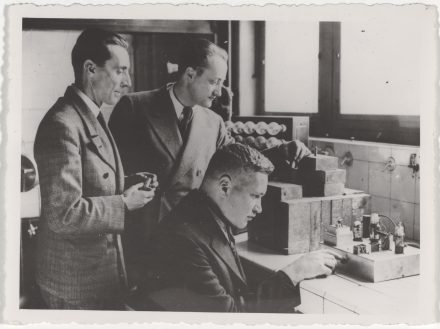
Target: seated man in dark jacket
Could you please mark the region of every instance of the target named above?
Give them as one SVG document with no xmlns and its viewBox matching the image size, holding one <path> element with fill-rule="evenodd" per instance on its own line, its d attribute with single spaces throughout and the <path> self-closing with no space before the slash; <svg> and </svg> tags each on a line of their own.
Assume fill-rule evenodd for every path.
<svg viewBox="0 0 440 329">
<path fill-rule="evenodd" d="M 257 294 L 249 294 L 246 277 L 236 250 L 231 228 L 244 228 L 250 220 L 262 211 L 261 200 L 267 189 L 268 175 L 273 171 L 273 165 L 267 158 L 253 148 L 239 144 L 231 144 L 217 151 L 211 160 L 201 187 L 189 193 L 171 213 L 163 220 L 158 234 L 152 243 L 152 259 L 149 267 L 152 271 L 145 277 L 150 287 L 144 287 L 143 297 L 136 308 L 143 308 L 142 301 L 148 300 L 151 304 L 143 309 L 150 308 L 152 303 L 160 309 L 174 311 L 269 312 L 281 312 L 291 310 L 300 303 L 298 283 L 304 279 L 331 274 L 337 262 L 337 256 L 329 251 L 312 252 L 303 256 L 262 283 Z"/>
</svg>

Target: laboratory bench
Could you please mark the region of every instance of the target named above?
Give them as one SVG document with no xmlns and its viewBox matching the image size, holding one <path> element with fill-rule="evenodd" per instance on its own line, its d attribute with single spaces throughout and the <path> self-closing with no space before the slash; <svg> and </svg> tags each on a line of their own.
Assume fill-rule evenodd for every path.
<svg viewBox="0 0 440 329">
<path fill-rule="evenodd" d="M 419 307 L 418 297 L 419 293 L 419 275 L 380 282 L 375 283 L 353 278 L 338 272 L 336 267 L 336 273 L 327 277 L 305 280 L 300 283 L 301 305 L 291 312 L 310 314 L 343 314 L 376 315 L 410 314 Z M 236 236 L 236 247 L 242 261 L 250 286 L 254 287 L 276 271 L 285 267 L 301 256 L 301 254 L 289 255 L 283 255 L 247 240 L 247 233 L 242 233 Z"/>
</svg>

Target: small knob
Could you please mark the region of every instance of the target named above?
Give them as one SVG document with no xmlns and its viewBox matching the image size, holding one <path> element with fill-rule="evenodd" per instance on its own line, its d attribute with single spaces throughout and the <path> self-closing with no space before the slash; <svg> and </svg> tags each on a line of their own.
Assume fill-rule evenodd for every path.
<svg viewBox="0 0 440 329">
<path fill-rule="evenodd" d="M 348 167 L 352 165 L 353 163 L 353 157 L 351 152 L 349 151 L 345 153 L 344 157 L 341 162 L 341 166 L 345 166 Z"/>
<path fill-rule="evenodd" d="M 255 128 L 255 130 L 258 135 L 262 135 L 266 134 L 267 130 L 268 130 L 268 126 L 266 122 L 258 122 Z"/>
<path fill-rule="evenodd" d="M 245 143 L 250 146 L 255 147 L 256 147 L 255 138 L 256 137 L 250 136 L 249 136 L 245 138 Z"/>
<path fill-rule="evenodd" d="M 255 130 L 255 123 L 251 121 L 247 121 L 244 125 L 244 133 L 250 135 L 248 134 L 252 134 Z"/>
<path fill-rule="evenodd" d="M 387 160 L 387 163 L 386 161 L 385 166 L 383 170 L 382 171 L 388 170 L 390 172 L 394 171 L 394 170 L 396 167 L 395 159 L 394 158 L 390 156 Z"/>
<path fill-rule="evenodd" d="M 261 150 L 266 148 L 267 143 L 267 139 L 263 136 L 258 136 L 257 138 L 256 136 L 255 142 L 257 149 Z"/>
<path fill-rule="evenodd" d="M 225 124 L 226 130 L 229 132 L 231 132 L 233 128 L 234 124 L 232 121 L 226 121 Z"/>
<path fill-rule="evenodd" d="M 239 121 L 235 122 L 235 123 L 232 129 L 232 130 L 235 134 L 239 134 L 243 133 L 244 129 L 244 123 L 240 121 Z"/>
</svg>

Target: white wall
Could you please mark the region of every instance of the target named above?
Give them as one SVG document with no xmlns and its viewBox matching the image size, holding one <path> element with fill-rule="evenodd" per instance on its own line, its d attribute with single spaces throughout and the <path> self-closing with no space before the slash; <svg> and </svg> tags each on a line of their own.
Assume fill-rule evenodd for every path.
<svg viewBox="0 0 440 329">
<path fill-rule="evenodd" d="M 44 115 L 59 97 L 63 96 L 67 86 L 74 82 L 74 77 L 73 70 L 70 57 L 71 51 L 80 33 L 79 31 L 23 31 L 22 52 L 23 83 L 22 92 L 22 140 L 25 142 L 30 142 L 34 140 L 38 125 Z"/>
<path fill-rule="evenodd" d="M 39 124 L 44 115 L 59 97 L 63 96 L 67 86 L 74 82 L 74 76 L 70 56 L 73 47 L 80 32 L 74 31 L 23 31 L 22 38 L 22 136 L 21 153 L 33 160 L 33 146 L 36 133 Z M 40 216 L 40 195 L 39 184 L 30 191 L 21 193 L 21 218 L 31 218 Z"/>
</svg>

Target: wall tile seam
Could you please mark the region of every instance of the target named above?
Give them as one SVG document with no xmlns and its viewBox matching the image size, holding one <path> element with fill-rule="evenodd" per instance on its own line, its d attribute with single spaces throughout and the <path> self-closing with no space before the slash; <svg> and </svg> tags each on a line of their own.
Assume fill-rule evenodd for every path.
<svg viewBox="0 0 440 329">
<path fill-rule="evenodd" d="M 409 204 L 418 205 L 419 205 L 419 203 L 406 201 L 398 199 L 390 198 L 390 201 L 400 202 Z"/>
<path fill-rule="evenodd" d="M 366 162 L 374 164 L 383 164 L 384 169 L 387 162 L 386 160 L 382 161 L 376 161 L 361 159 L 353 158 L 353 160 L 355 160 L 359 162 Z M 397 167 L 401 167 L 398 169 L 408 168 L 408 170 L 410 170 L 412 169 L 408 167 L 409 163 L 409 155 L 408 158 L 408 165 L 396 163 L 396 168 L 397 170 Z M 340 156 L 339 155 L 339 160 L 341 160 L 344 158 Z M 415 174 L 413 178 L 415 179 L 418 177 Z M 387 173 L 391 174 L 396 170 L 393 170 L 393 171 Z M 351 167 L 346 167 L 342 169 L 346 169 Z"/>
<path fill-rule="evenodd" d="M 420 150 L 420 146 L 404 145 L 377 142 L 357 141 L 354 143 L 350 141 L 346 140 L 339 140 L 335 141 L 325 140 L 325 138 L 322 138 L 310 136 L 310 142 L 315 143 L 322 143 L 328 145 L 343 145 L 355 147 L 374 148 L 378 148 L 396 150 L 401 151 L 405 150 L 409 150 L 413 151 Z"/>
<path fill-rule="evenodd" d="M 420 206 L 420 203 L 415 202 L 411 202 L 399 199 L 389 198 L 391 197 L 386 197 L 379 195 L 371 193 L 369 193 L 371 196 L 379 199 L 387 200 L 397 202 L 401 202 L 409 204 L 412 204 L 416 206 Z"/>
</svg>

